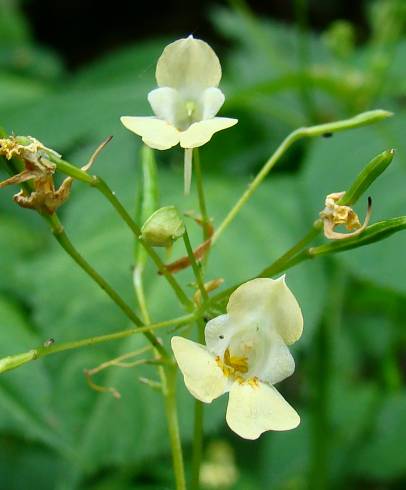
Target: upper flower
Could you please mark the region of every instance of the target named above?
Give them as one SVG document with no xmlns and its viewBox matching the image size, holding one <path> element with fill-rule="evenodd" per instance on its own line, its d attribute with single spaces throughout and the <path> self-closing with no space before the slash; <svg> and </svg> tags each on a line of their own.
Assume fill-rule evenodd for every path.
<svg viewBox="0 0 406 490">
<path fill-rule="evenodd" d="M 164 50 L 158 61 L 156 69 L 156 77 L 158 88 L 151 91 L 148 95 L 149 102 L 156 117 L 140 117 L 122 116 L 121 120 L 125 127 L 142 137 L 143 141 L 152 148 L 162 150 L 168 149 L 180 143 L 183 148 L 193 148 L 201 146 L 208 142 L 214 133 L 232 126 L 237 123 L 237 119 L 215 117 L 223 104 L 225 97 L 221 90 L 217 88 L 221 78 L 221 66 L 218 58 L 210 46 L 204 41 L 190 37 L 178 40 L 168 45 Z"/>
<path fill-rule="evenodd" d="M 215 318 L 207 323 L 205 331 L 206 347 L 182 337 L 172 337 L 172 347 L 175 357 L 184 377 L 185 385 L 194 397 L 208 404 L 226 392 L 230 392 L 226 418 L 227 422 L 231 429 L 242 437 L 249 439 L 256 439 L 266 430 L 287 430 L 296 427 L 300 422 L 299 415 L 283 398 L 273 385 L 290 376 L 294 371 L 295 364 L 287 346 L 298 340 L 302 334 L 303 320 L 300 308 L 295 298 L 282 277 L 276 280 L 261 278 L 252 280 L 240 286 L 230 297 L 227 307 L 227 314 Z"/>
</svg>

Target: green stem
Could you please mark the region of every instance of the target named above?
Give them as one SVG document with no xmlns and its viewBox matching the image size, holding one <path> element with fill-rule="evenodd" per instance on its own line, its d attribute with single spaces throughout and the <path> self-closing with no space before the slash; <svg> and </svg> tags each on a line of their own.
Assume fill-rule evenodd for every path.
<svg viewBox="0 0 406 490">
<path fill-rule="evenodd" d="M 141 238 L 141 229 L 133 220 L 117 197 L 104 180 L 97 176 L 91 176 L 86 172 L 68 162 L 56 157 L 52 154 L 48 154 L 49 160 L 56 164 L 58 170 L 72 177 L 96 188 L 112 205 L 119 215 L 132 231 L 135 237 L 141 244 L 153 261 L 160 272 L 166 279 L 185 308 L 191 310 L 192 304 L 172 274 L 168 271 L 158 255 L 150 245 Z"/>
<path fill-rule="evenodd" d="M 161 383 L 149 382 L 149 386 L 158 387 L 165 398 L 165 405 L 171 450 L 173 459 L 175 477 L 177 484 L 177 488 L 183 488 L 185 479 L 183 465 L 183 461 L 179 431 L 178 426 L 178 419 L 175 394 L 176 371 L 173 375 L 174 379 L 172 381 L 172 371 L 176 369 L 173 364 L 165 368 L 161 364 L 158 368 Z M 157 209 L 159 200 L 157 173 L 153 151 L 145 145 L 142 150 L 143 185 L 140 191 L 139 207 L 138 211 L 144 221 Z M 133 284 L 137 300 L 145 323 L 150 324 L 151 318 L 148 309 L 144 291 L 143 274 L 147 256 L 145 249 L 141 247 L 139 242 L 136 238 L 134 251 L 135 265 L 133 277 Z"/>
<path fill-rule="evenodd" d="M 143 284 L 143 277 L 142 279 L 143 272 L 143 268 L 141 265 L 137 265 L 134 269 L 133 276 L 133 283 L 136 296 L 143 320 L 146 325 L 150 324 L 151 322 L 145 296 Z"/>
<path fill-rule="evenodd" d="M 190 314 L 173 319 L 142 327 L 135 327 L 103 335 L 90 337 L 74 341 L 58 343 L 51 343 L 47 345 L 40 346 L 25 353 L 14 355 L 0 360 L 3 361 L 7 358 L 7 363 L 0 362 L 0 373 L 7 371 L 32 360 L 36 360 L 50 355 L 69 350 L 77 349 L 98 344 L 126 338 L 133 335 L 144 333 L 149 333 L 156 330 L 173 326 L 185 325 L 195 320 L 195 315 Z"/>
<path fill-rule="evenodd" d="M 56 214 L 50 216 L 42 215 L 50 225 L 55 238 L 62 247 L 85 272 L 98 284 L 131 321 L 133 323 L 139 327 L 143 326 L 143 323 L 140 318 L 136 315 L 132 309 L 95 269 L 90 265 L 76 249 L 71 242 L 65 232 L 63 227 Z M 145 332 L 145 335 L 151 343 L 159 352 L 163 357 L 167 356 L 166 351 L 155 336 L 149 332 Z"/>
<path fill-rule="evenodd" d="M 180 302 L 189 310 L 191 309 L 192 305 L 191 301 L 187 297 L 178 283 L 171 273 L 167 269 L 157 253 L 154 250 L 146 241 L 141 238 L 141 232 L 140 227 L 136 224 L 118 199 L 105 182 L 100 177 L 95 177 L 92 185 L 98 189 L 110 202 L 121 217 L 133 232 L 135 236 L 142 245 L 155 264 L 158 269 L 172 287 Z"/>
<path fill-rule="evenodd" d="M 191 488 L 193 490 L 199 490 L 200 484 L 200 469 L 202 456 L 203 440 L 204 407 L 202 402 L 198 400 L 195 400 L 194 405 L 194 432 L 192 454 Z M 200 319 L 198 322 L 198 340 L 202 345 L 205 341 L 204 334 L 204 322 Z"/>
<path fill-rule="evenodd" d="M 288 135 L 283 141 L 272 156 L 266 162 L 262 168 L 243 194 L 233 207 L 217 229 L 212 238 L 212 244 L 214 244 L 246 203 L 252 196 L 258 187 L 263 181 L 270 171 L 292 144 L 302 138 L 313 137 L 359 127 L 377 122 L 391 116 L 393 114 L 386 111 L 376 110 L 359 114 L 349 119 L 307 127 L 299 128 Z"/>
<path fill-rule="evenodd" d="M 172 452 L 172 457 L 176 483 L 176 490 L 186 490 L 185 474 L 184 469 L 183 457 L 177 412 L 176 391 L 176 375 L 177 371 L 175 366 L 168 366 L 164 368 L 165 376 L 164 392 L 165 400 L 165 408 L 167 420 L 170 441 Z"/>
<path fill-rule="evenodd" d="M 302 250 L 318 236 L 322 228 L 322 224 L 320 220 L 316 220 L 311 228 L 306 235 L 293 246 L 285 253 L 277 259 L 274 262 L 255 277 L 272 277 L 291 268 L 299 263 L 312 257 L 307 250 Z M 231 287 L 212 297 L 210 301 L 212 304 L 220 302 L 229 296 L 240 284 L 240 283 Z"/>
<path fill-rule="evenodd" d="M 186 228 L 183 237 L 185 246 L 193 271 L 199 289 L 202 297 L 202 301 L 203 305 L 207 303 L 209 299 L 207 292 L 205 288 L 201 273 L 201 270 L 199 266 L 196 261 L 190 241 Z"/>
<path fill-rule="evenodd" d="M 257 277 L 271 277 L 291 267 L 297 263 L 297 262 L 292 263 L 294 258 L 303 248 L 314 240 L 320 233 L 322 229 L 322 224 L 321 220 L 317 220 L 313 225 L 306 235 L 285 253 L 276 260 L 269 266 L 262 271 Z"/>
<path fill-rule="evenodd" d="M 199 149 L 195 147 L 194 152 L 194 157 L 193 161 L 195 173 L 195 178 L 197 189 L 199 205 L 201 215 L 203 224 L 203 236 L 204 240 L 208 240 L 210 233 L 210 219 L 208 214 L 207 209 L 204 192 L 204 187 L 200 161 L 200 156 Z"/>
<path fill-rule="evenodd" d="M 317 490 L 323 490 L 330 487 L 329 482 L 331 455 L 331 450 L 333 446 L 334 434 L 331 425 L 330 415 L 331 411 L 331 384 L 334 366 L 334 342 L 341 324 L 342 307 L 346 288 L 346 279 L 345 274 L 331 262 L 327 265 L 331 268 L 329 276 L 332 278 L 333 290 L 326 307 L 326 312 L 316 335 L 316 350 L 313 362 L 313 377 L 315 385 L 313 396 L 312 419 L 312 448 L 309 481 L 310 488 Z"/>
</svg>

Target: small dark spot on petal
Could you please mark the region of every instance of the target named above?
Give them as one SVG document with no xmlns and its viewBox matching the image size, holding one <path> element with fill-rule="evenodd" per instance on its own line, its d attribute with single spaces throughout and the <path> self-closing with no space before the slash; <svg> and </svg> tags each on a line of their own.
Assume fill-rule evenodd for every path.
<svg viewBox="0 0 406 490">
<path fill-rule="evenodd" d="M 220 340 L 221 339 L 224 339 L 224 335 L 219 335 Z"/>
</svg>

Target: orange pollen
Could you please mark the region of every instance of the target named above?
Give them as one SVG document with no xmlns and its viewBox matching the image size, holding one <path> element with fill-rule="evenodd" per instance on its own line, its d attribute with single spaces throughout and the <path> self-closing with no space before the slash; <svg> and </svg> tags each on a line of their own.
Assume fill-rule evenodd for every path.
<svg viewBox="0 0 406 490">
<path fill-rule="evenodd" d="M 225 376 L 233 378 L 235 380 L 242 382 L 243 380 L 240 374 L 244 374 L 248 372 L 248 358 L 244 356 L 232 356 L 228 348 L 227 348 L 224 354 L 224 360 L 220 356 L 216 356 L 216 361 L 218 365 L 222 370 Z"/>
</svg>

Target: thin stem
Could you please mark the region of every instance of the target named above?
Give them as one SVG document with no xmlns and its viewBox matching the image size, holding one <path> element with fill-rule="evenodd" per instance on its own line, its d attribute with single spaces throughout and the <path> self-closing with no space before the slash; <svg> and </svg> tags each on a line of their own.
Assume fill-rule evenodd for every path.
<svg viewBox="0 0 406 490">
<path fill-rule="evenodd" d="M 267 160 L 262 168 L 243 194 L 235 204 L 223 221 L 217 229 L 212 238 L 212 244 L 214 244 L 250 198 L 274 166 L 293 143 L 302 138 L 309 137 L 316 137 L 327 133 L 331 133 L 359 127 L 383 120 L 393 115 L 387 111 L 375 110 L 359 114 L 349 119 L 307 127 L 300 128 L 292 132 L 285 138 L 272 156 Z"/>
<path fill-rule="evenodd" d="M 196 261 L 190 241 L 186 228 L 184 233 L 183 238 L 185 246 L 196 280 L 198 286 L 201 294 L 203 304 L 207 303 L 209 300 L 208 294 L 205 288 L 201 273 L 201 270 L 199 266 Z"/>
<path fill-rule="evenodd" d="M 176 382 L 176 367 L 172 364 L 165 369 L 163 365 L 158 366 L 158 370 L 160 378 L 160 383 L 154 383 L 152 386 L 159 389 L 164 397 L 165 409 L 167 420 L 175 476 L 177 488 L 181 489 L 185 487 L 185 480 L 177 411 L 175 390 Z M 158 185 L 156 168 L 153 151 L 144 145 L 142 152 L 143 182 L 139 204 L 138 212 L 142 217 L 142 222 L 149 217 L 157 208 L 159 199 L 158 194 Z M 146 249 L 139 246 L 138 236 L 136 236 L 134 252 L 135 264 L 133 276 L 133 283 L 136 296 L 145 323 L 150 324 L 151 318 L 148 309 L 144 291 L 143 274 L 147 256 Z M 159 353 L 155 352 L 156 356 L 159 361 Z M 151 382 L 147 383 L 151 386 Z"/>
<path fill-rule="evenodd" d="M 329 478 L 331 459 L 331 449 L 334 444 L 334 431 L 332 430 L 330 417 L 331 409 L 331 379 L 334 367 L 334 347 L 341 323 L 342 309 L 346 287 L 346 275 L 331 261 L 328 265 L 330 269 L 329 274 L 332 279 L 333 289 L 330 299 L 326 307 L 326 311 L 318 330 L 315 341 L 316 347 L 313 362 L 313 377 L 315 386 L 313 396 L 312 419 L 312 448 L 309 478 L 310 487 L 315 490 L 323 490 L 329 487 Z"/>
<path fill-rule="evenodd" d="M 168 366 L 164 368 L 165 376 L 164 392 L 165 400 L 165 408 L 168 426 L 172 455 L 176 484 L 176 490 L 186 490 L 186 485 L 182 450 L 177 412 L 176 391 L 176 375 L 177 371 L 175 366 Z"/>
<path fill-rule="evenodd" d="M 199 490 L 200 484 L 200 469 L 202 456 L 203 442 L 204 407 L 202 402 L 198 400 L 195 400 L 194 405 L 194 432 L 192 454 L 191 488 L 193 490 Z M 200 343 L 204 343 L 204 322 L 200 319 L 197 324 L 199 333 L 198 340 Z"/>
<path fill-rule="evenodd" d="M 48 345 L 43 345 L 29 351 L 29 353 L 18 354 L 14 356 L 9 356 L 10 367 L 14 358 L 18 359 L 22 358 L 26 361 L 24 363 L 64 351 L 77 349 L 89 346 L 121 339 L 134 335 L 144 333 L 151 333 L 152 331 L 173 326 L 185 325 L 194 321 L 196 315 L 190 314 L 173 319 L 142 327 L 135 327 L 104 335 L 90 337 L 74 341 L 58 343 L 51 343 Z M 2 372 L 10 369 L 0 370 Z"/>
<path fill-rule="evenodd" d="M 210 219 L 208 214 L 207 209 L 204 192 L 204 186 L 202 173 L 201 169 L 199 148 L 194 148 L 194 157 L 193 161 L 195 173 L 195 178 L 198 196 L 199 205 L 200 213 L 202 218 L 203 226 L 203 235 L 204 241 L 208 239 L 210 235 Z"/>
<path fill-rule="evenodd" d="M 134 269 L 133 276 L 133 283 L 136 296 L 141 313 L 144 323 L 148 325 L 151 321 L 146 301 L 143 284 L 143 269 L 141 265 L 137 265 Z"/>
<path fill-rule="evenodd" d="M 269 266 L 262 271 L 257 277 L 271 277 L 291 267 L 292 267 L 292 260 L 304 247 L 310 243 L 320 234 L 322 227 L 322 222 L 319 220 L 317 220 L 303 238 L 299 241 L 285 253 L 276 260 Z"/>
<path fill-rule="evenodd" d="M 273 262 L 271 265 L 267 267 L 255 277 L 272 277 L 291 268 L 301 262 L 308 259 L 312 258 L 312 257 L 307 250 L 302 250 L 317 237 L 321 230 L 322 224 L 320 220 L 317 220 L 303 238 L 300 240 L 285 253 Z M 212 297 L 210 300 L 212 304 L 220 302 L 229 296 L 240 284 L 237 284 L 229 288 L 228 288 L 217 295 Z"/>
<path fill-rule="evenodd" d="M 116 196 L 105 182 L 100 177 L 95 177 L 92 185 L 98 189 L 110 202 L 121 217 L 133 232 L 135 236 L 142 245 L 155 264 L 158 269 L 171 286 L 181 303 L 190 311 L 192 307 L 192 304 L 174 277 L 166 268 L 159 256 L 147 242 L 141 238 L 141 231 L 138 225 L 133 220 Z"/>
<path fill-rule="evenodd" d="M 88 263 L 72 244 L 64 230 L 64 229 L 56 214 L 49 216 L 43 215 L 50 225 L 55 238 L 62 247 L 85 272 L 97 283 L 116 304 L 130 320 L 133 323 L 139 327 L 143 326 L 143 323 L 140 318 L 136 315 L 132 309 L 95 269 Z M 166 357 L 167 355 L 165 350 L 156 337 L 151 333 L 146 330 L 145 335 L 154 347 L 159 351 L 162 356 Z"/>
<path fill-rule="evenodd" d="M 193 490 L 198 490 L 200 487 L 200 469 L 202 456 L 203 440 L 203 420 L 204 410 L 203 403 L 198 400 L 194 400 L 194 429 L 193 446 L 192 465 L 191 488 Z"/>
</svg>

